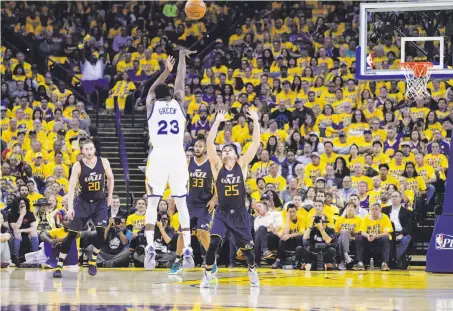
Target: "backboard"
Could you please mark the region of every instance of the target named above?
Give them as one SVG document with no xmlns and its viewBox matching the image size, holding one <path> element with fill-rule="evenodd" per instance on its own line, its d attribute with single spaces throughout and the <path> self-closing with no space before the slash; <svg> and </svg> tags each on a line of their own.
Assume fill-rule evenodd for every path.
<svg viewBox="0 0 453 311">
<path fill-rule="evenodd" d="M 398 63 L 410 61 L 431 61 L 434 65 L 431 74 L 431 80 L 447 80 L 453 78 L 453 29 L 453 5 L 453 1 L 438 0 L 430 2 L 420 2 L 416 1 L 398 2 L 360 3 L 360 23 L 359 44 L 356 51 L 356 77 L 360 80 L 405 80 L 403 73 L 398 67 Z M 374 60 L 371 64 L 370 58 Z"/>
</svg>

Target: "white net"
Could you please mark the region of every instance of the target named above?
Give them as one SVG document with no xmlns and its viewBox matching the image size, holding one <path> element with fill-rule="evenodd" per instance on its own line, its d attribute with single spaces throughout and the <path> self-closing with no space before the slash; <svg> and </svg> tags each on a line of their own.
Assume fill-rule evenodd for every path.
<svg viewBox="0 0 453 311">
<path fill-rule="evenodd" d="M 407 83 L 406 90 L 406 94 L 409 98 L 418 99 L 423 99 L 430 96 L 430 95 L 426 87 L 430 77 L 431 73 L 430 69 L 433 67 L 433 64 L 428 62 L 408 62 L 404 63 L 400 63 L 399 67 L 403 72 L 406 78 Z"/>
</svg>

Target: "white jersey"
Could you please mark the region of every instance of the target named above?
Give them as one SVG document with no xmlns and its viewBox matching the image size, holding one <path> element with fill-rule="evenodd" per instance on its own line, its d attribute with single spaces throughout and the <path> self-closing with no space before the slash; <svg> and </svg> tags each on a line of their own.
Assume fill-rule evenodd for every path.
<svg viewBox="0 0 453 311">
<path fill-rule="evenodd" d="M 169 101 L 155 101 L 151 112 L 148 118 L 148 122 L 150 141 L 154 150 L 162 148 L 168 149 L 169 148 L 183 148 L 184 137 L 186 118 L 179 103 L 174 98 Z"/>
</svg>

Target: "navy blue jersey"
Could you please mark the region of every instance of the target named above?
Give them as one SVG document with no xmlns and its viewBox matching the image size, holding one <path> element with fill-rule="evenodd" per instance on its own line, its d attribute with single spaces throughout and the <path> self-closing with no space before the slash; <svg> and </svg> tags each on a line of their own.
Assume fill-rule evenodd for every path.
<svg viewBox="0 0 453 311">
<path fill-rule="evenodd" d="M 79 185 L 81 190 L 80 195 L 81 198 L 86 201 L 94 201 L 101 200 L 105 198 L 105 170 L 102 162 L 101 157 L 97 157 L 97 161 L 95 167 L 91 168 L 86 165 L 82 159 L 79 162 L 81 166 L 81 172 L 79 178 Z"/>
<path fill-rule="evenodd" d="M 211 199 L 213 195 L 213 177 L 209 161 L 206 160 L 203 164 L 199 165 L 196 163 L 194 157 L 189 160 L 189 192 L 187 200 L 189 204 L 207 204 Z"/>
<path fill-rule="evenodd" d="M 241 168 L 237 162 L 235 164 L 231 171 L 225 168 L 224 164 L 220 170 L 216 181 L 216 185 L 219 205 L 221 208 L 230 209 L 240 209 L 245 207 L 245 202 L 246 194 L 244 180 Z"/>
</svg>

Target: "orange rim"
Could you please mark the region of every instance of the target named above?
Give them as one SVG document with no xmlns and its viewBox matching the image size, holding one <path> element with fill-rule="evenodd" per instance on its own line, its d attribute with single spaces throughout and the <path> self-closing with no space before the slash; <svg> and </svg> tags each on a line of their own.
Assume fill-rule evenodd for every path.
<svg viewBox="0 0 453 311">
<path fill-rule="evenodd" d="M 397 66 L 401 69 L 408 70 L 412 70 L 415 77 L 419 77 L 428 75 L 427 74 L 429 69 L 431 69 L 434 65 L 430 62 L 403 62 L 405 63 L 401 63 Z"/>
</svg>

